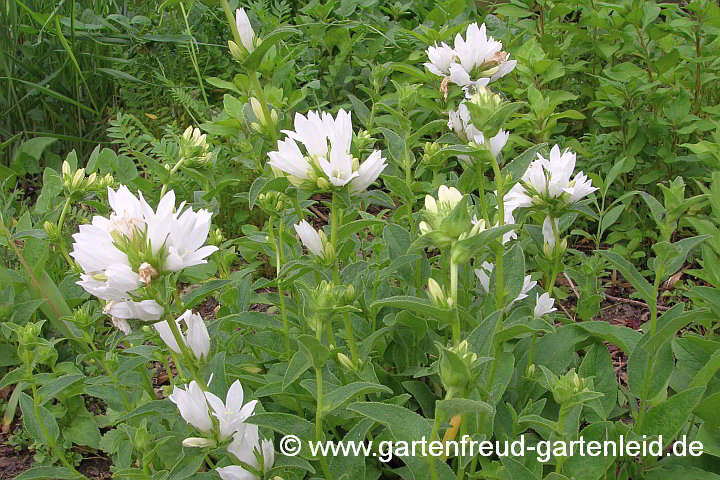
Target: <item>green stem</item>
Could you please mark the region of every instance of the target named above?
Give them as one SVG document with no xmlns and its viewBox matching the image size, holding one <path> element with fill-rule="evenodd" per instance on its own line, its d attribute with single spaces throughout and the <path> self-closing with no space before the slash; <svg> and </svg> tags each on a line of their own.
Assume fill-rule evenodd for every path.
<svg viewBox="0 0 720 480">
<path fill-rule="evenodd" d="M 645 377 L 643 381 L 642 396 L 640 400 L 640 408 L 637 423 L 640 423 L 647 409 L 648 398 L 649 390 L 651 385 L 652 373 L 654 359 L 652 355 L 649 355 L 648 358 Z M 651 311 L 650 326 L 650 339 L 655 335 L 657 326 L 657 299 L 660 283 L 663 274 L 662 267 L 656 271 L 655 280 L 653 286 L 652 297 L 650 303 L 649 303 Z"/>
<path fill-rule="evenodd" d="M 318 442 L 322 441 L 323 435 L 323 429 L 322 427 L 324 403 L 323 390 L 323 375 L 322 368 L 316 367 L 316 403 L 315 436 L 315 440 Z M 331 474 L 325 457 L 320 456 L 319 460 L 324 473 L 325 478 L 329 480 L 333 478 Z M 322 330 L 318 329 L 316 333 L 316 337 L 318 341 L 322 341 Z"/>
<path fill-rule="evenodd" d="M 66 199 L 57 224 L 59 230 L 62 232 L 64 224 L 64 220 L 70 205 L 71 201 L 71 196 L 68 196 Z"/>
<path fill-rule="evenodd" d="M 435 411 L 435 418 L 431 432 L 430 437 L 430 442 L 434 442 L 437 438 L 437 436 L 440 424 L 440 418 L 439 413 L 441 412 Z M 437 475 L 435 458 L 431 455 L 428 455 L 428 459 L 431 476 L 431 480 L 437 480 Z"/>
<path fill-rule="evenodd" d="M 208 388 L 201 376 L 199 375 L 194 363 L 194 358 L 192 353 L 188 348 L 175 320 L 171 316 L 166 317 L 166 321 L 172 332 L 173 336 L 181 351 L 185 365 L 190 371 L 193 378 L 196 382 L 204 391 Z"/>
<path fill-rule="evenodd" d="M 455 347 L 461 342 L 461 328 L 459 315 L 458 294 L 458 265 L 450 259 L 450 298 L 452 299 L 453 319 L 452 329 L 453 331 L 453 340 Z"/>
<path fill-rule="evenodd" d="M 281 313 L 283 324 L 284 337 L 286 354 L 288 361 L 291 359 L 292 355 L 290 337 L 288 316 L 286 309 L 284 289 L 281 280 L 279 276 L 283 260 L 282 257 L 282 251 L 283 247 L 282 238 L 284 231 L 284 219 L 280 217 L 280 221 L 278 227 L 278 238 L 275 246 L 276 254 L 276 265 L 277 285 L 278 293 L 280 301 Z M 270 227 L 272 230 L 272 225 L 273 219 L 271 219 Z"/>
<path fill-rule="evenodd" d="M 167 183 L 164 183 L 162 189 L 161 188 L 160 199 L 164 196 L 167 191 L 170 182 L 172 177 L 179 169 L 183 163 L 185 159 L 185 157 L 181 157 L 179 160 L 173 167 L 170 171 L 168 176 Z"/>
<path fill-rule="evenodd" d="M 501 241 L 496 248 L 496 261 L 495 265 L 496 285 L 496 309 L 500 310 L 504 308 L 504 248 Z M 498 217 L 497 222 L 499 226 L 504 226 L 504 184 L 501 171 L 496 159 L 493 157 L 492 163 L 495 179 L 497 194 L 497 203 Z"/>
<path fill-rule="evenodd" d="M 353 332 L 352 326 L 352 322 L 350 316 L 350 312 L 346 312 L 344 315 L 344 322 L 348 344 L 350 349 L 352 361 L 354 366 L 359 366 L 358 359 L 359 361 L 357 347 Z"/>
<path fill-rule="evenodd" d="M 209 107 L 209 103 L 204 86 L 204 81 L 200 72 L 199 66 L 195 49 L 196 47 L 188 21 L 188 17 L 182 2 L 180 2 L 181 11 L 185 23 L 187 34 L 189 38 L 188 47 L 192 63 L 197 76 L 200 88 L 206 108 Z"/>
<path fill-rule="evenodd" d="M 257 72 L 253 70 L 248 72 L 248 77 L 257 98 L 260 103 L 263 114 L 265 118 L 265 126 L 272 139 L 273 144 L 277 141 L 277 133 L 276 128 L 272 120 L 268 102 L 261 84 L 260 84 Z"/>
<path fill-rule="evenodd" d="M 229 24 L 230 29 L 234 40 L 237 45 L 242 45 L 242 41 L 237 29 L 236 20 L 227 0 L 220 0 L 224 13 Z"/>
<path fill-rule="evenodd" d="M 333 283 L 337 285 L 339 280 L 339 261 L 337 248 L 338 234 L 339 214 L 340 207 L 339 209 L 338 195 L 334 192 L 332 193 L 331 214 L 331 244 L 336 257 L 332 268 L 332 277 Z"/>
</svg>

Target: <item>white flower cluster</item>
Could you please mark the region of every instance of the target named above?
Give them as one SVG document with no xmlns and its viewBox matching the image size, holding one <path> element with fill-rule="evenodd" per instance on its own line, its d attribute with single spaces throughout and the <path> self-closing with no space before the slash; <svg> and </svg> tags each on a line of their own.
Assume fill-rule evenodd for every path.
<svg viewBox="0 0 720 480">
<path fill-rule="evenodd" d="M 236 380 L 229 389 L 224 402 L 214 394 L 204 391 L 194 380 L 184 389 L 175 386 L 169 399 L 176 404 L 183 418 L 191 425 L 206 436 L 212 436 L 219 441 L 224 441 L 232 437 L 232 441 L 227 448 L 238 460 L 255 470 L 250 472 L 243 467 L 234 465 L 215 469 L 223 480 L 260 480 L 263 473 L 271 469 L 274 463 L 274 449 L 271 440 L 260 440 L 257 425 L 244 423 L 252 415 L 258 402 L 254 400 L 244 404 L 244 393 L 241 383 Z M 216 445 L 215 439 L 189 437 L 182 443 L 188 447 L 203 447 Z M 262 458 L 262 464 L 258 461 Z"/>
<path fill-rule="evenodd" d="M 178 271 L 191 266 L 206 263 L 206 258 L 218 249 L 214 246 L 203 246 L 209 233 L 211 213 L 206 210 L 194 211 L 190 208 L 183 210 L 184 202 L 176 211 L 174 191 L 170 191 L 161 199 L 156 210 L 151 209 L 140 192 L 139 198 L 134 196 L 126 186 L 120 186 L 116 192 L 108 188 L 108 197 L 112 211 L 109 217 L 94 216 L 91 224 L 79 226 L 79 232 L 73 235 L 74 241 L 71 255 L 84 272 L 78 284 L 91 294 L 108 302 L 104 312 L 112 316 L 116 325 L 128 334 L 130 329 L 125 319 L 158 320 L 163 316 L 163 308 L 153 299 L 139 299 L 142 295 L 140 289 L 150 284 L 154 278 L 165 272 Z"/>
<path fill-rule="evenodd" d="M 503 51 L 502 43 L 487 35 L 485 23 L 478 27 L 477 22 L 468 26 L 465 39 L 461 34 L 457 34 L 453 48 L 443 42 L 440 46 L 432 46 L 427 49 L 429 61 L 425 65 L 431 73 L 448 78 L 450 82 L 463 87 L 484 87 L 489 83 L 510 73 L 516 66 L 516 60 L 509 60 L 509 54 Z"/>
<path fill-rule="evenodd" d="M 340 109 L 335 119 L 330 113 L 310 111 L 307 116 L 297 113 L 294 122 L 294 131 L 282 130 L 287 136 L 285 140 L 278 140 L 278 150 L 268 153 L 271 166 L 289 175 L 289 179 L 293 184 L 326 190 L 333 188 L 348 186 L 350 194 L 359 194 L 375 181 L 387 165 L 386 161 L 379 150 L 374 150 L 364 162 L 360 163 L 358 159 L 353 157 L 350 152 L 353 131 L 350 113 Z M 305 153 L 300 149 L 297 142 L 303 145 Z"/>
<path fill-rule="evenodd" d="M 555 145 L 551 150 L 549 158 L 545 158 L 538 153 L 537 159 L 532 162 L 523 176 L 521 182 L 517 183 L 505 196 L 505 205 L 511 204 L 515 208 L 525 208 L 537 205 L 551 205 L 559 201 L 566 206 L 577 202 L 597 189 L 593 187 L 590 180 L 581 171 L 571 180 L 576 162 L 576 155 L 567 149 L 561 152 L 559 146 Z"/>
</svg>

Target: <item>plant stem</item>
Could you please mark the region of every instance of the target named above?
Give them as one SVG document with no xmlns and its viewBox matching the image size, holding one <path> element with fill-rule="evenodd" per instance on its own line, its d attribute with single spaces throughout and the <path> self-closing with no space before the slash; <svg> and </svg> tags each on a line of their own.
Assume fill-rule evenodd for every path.
<svg viewBox="0 0 720 480">
<path fill-rule="evenodd" d="M 286 309 L 284 289 L 280 277 L 280 273 L 283 260 L 282 255 L 283 243 L 282 238 L 284 231 L 284 218 L 281 217 L 279 220 L 277 241 L 275 245 L 276 257 L 276 271 L 277 287 L 280 303 L 281 313 L 283 324 L 284 339 L 286 354 L 288 361 L 291 359 L 292 355 L 289 328 L 289 323 Z M 269 228 L 272 229 L 273 217 L 271 219 Z"/>
<path fill-rule="evenodd" d="M 316 367 L 316 408 L 315 431 L 315 440 L 319 443 L 323 437 L 323 429 L 322 427 L 324 403 L 323 390 L 323 375 L 322 368 Z M 325 478 L 329 480 L 333 478 L 331 474 L 325 457 L 320 456 L 319 460 L 324 473 Z M 322 341 L 322 329 L 318 328 L 316 334 L 317 341 Z"/>
<path fill-rule="evenodd" d="M 234 40 L 237 45 L 242 45 L 242 41 L 237 29 L 236 20 L 230 7 L 228 0 L 219 0 L 222 6 L 232 34 Z"/>
<path fill-rule="evenodd" d="M 193 354 L 189 350 L 175 320 L 171 316 L 167 316 L 166 321 L 172 332 L 174 338 L 182 353 L 185 365 L 190 371 L 193 378 L 203 390 L 207 390 L 207 386 L 202 378 L 200 377 L 194 364 Z"/>
<path fill-rule="evenodd" d="M 64 220 L 70 205 L 71 201 L 71 196 L 68 196 L 65 202 L 59 218 L 57 226 L 61 233 L 62 233 L 63 228 L 64 224 Z"/>
<path fill-rule="evenodd" d="M 496 248 L 496 259 L 495 268 L 496 282 L 496 309 L 500 310 L 504 308 L 504 248 L 501 241 Z M 498 217 L 497 222 L 499 226 L 504 226 L 504 183 L 499 165 L 493 155 L 492 163 L 495 179 L 497 194 L 497 203 Z"/>
<path fill-rule="evenodd" d="M 170 181 L 173 175 L 177 172 L 184 161 L 186 157 L 181 157 L 179 160 L 173 167 L 170 171 L 168 177 L 168 183 L 164 183 L 162 189 L 161 188 L 160 199 L 164 196 L 167 191 L 169 184 Z"/>
<path fill-rule="evenodd" d="M 332 279 L 334 284 L 337 284 L 339 280 L 339 261 L 337 248 L 338 234 L 339 213 L 338 197 L 335 192 L 332 193 L 331 214 L 331 244 L 336 257 L 332 268 Z"/>
<path fill-rule="evenodd" d="M 277 135 L 276 128 L 272 120 L 270 112 L 269 105 L 262 86 L 259 81 L 257 72 L 253 70 L 248 72 L 248 77 L 257 98 L 260 103 L 263 114 L 265 118 L 265 126 L 272 139 L 273 145 L 277 140 Z"/>
<path fill-rule="evenodd" d="M 450 297 L 452 301 L 453 319 L 452 329 L 453 333 L 453 340 L 455 347 L 461 342 L 461 329 L 459 313 L 458 296 L 458 265 L 450 259 Z"/>
<path fill-rule="evenodd" d="M 351 358 L 354 366 L 358 366 L 358 353 L 357 348 L 356 341 L 354 337 L 352 326 L 352 322 L 350 316 L 350 312 L 346 312 L 344 315 L 344 323 L 346 332 L 347 340 L 350 350 L 351 354 Z"/>
</svg>

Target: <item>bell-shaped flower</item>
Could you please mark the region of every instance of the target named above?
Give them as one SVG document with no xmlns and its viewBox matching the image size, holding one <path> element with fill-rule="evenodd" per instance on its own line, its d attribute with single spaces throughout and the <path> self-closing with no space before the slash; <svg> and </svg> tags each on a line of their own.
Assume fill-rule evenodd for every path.
<svg viewBox="0 0 720 480">
<path fill-rule="evenodd" d="M 436 75 L 448 77 L 451 82 L 464 87 L 484 87 L 489 83 L 510 73 L 516 65 L 516 61 L 509 59 L 509 54 L 503 51 L 502 43 L 487 35 L 485 23 L 478 27 L 477 22 L 468 26 L 465 37 L 460 34 L 456 35 L 454 44 L 452 48 L 445 44 L 437 45 L 427 48 L 429 62 L 425 64 L 429 71 Z M 472 93 L 468 89 L 468 94 Z"/>
<path fill-rule="evenodd" d="M 188 209 L 171 221 L 169 235 L 167 239 L 168 254 L 165 260 L 164 268 L 169 271 L 178 271 L 191 266 L 207 263 L 207 257 L 218 250 L 218 246 L 210 245 L 203 246 L 208 237 L 210 226 L 211 213 L 204 209 L 194 212 L 192 208 Z"/>
<path fill-rule="evenodd" d="M 553 307 L 555 300 L 554 298 L 550 297 L 549 293 L 546 292 L 541 295 L 540 294 L 536 295 L 536 304 L 534 310 L 534 315 L 537 319 L 545 315 L 553 312 L 557 310 L 557 309 Z"/>
<path fill-rule="evenodd" d="M 425 210 L 428 221 L 422 221 L 419 225 L 419 229 L 422 234 L 426 234 L 439 228 L 442 222 L 454 209 L 463 199 L 463 195 L 456 188 L 440 185 L 438 192 L 438 200 L 430 195 L 426 195 L 425 200 Z"/>
<path fill-rule="evenodd" d="M 359 194 L 366 190 L 379 176 L 387 166 L 386 158 L 383 158 L 380 150 L 374 150 L 362 164 L 360 164 L 357 170 L 358 175 L 351 180 L 349 188 L 350 194 Z"/>
<path fill-rule="evenodd" d="M 548 245 L 550 249 L 554 249 L 556 242 L 556 231 L 559 234 L 558 220 L 555 218 L 550 216 L 546 216 L 544 220 L 542 230 L 544 241 L 544 243 Z"/>
<path fill-rule="evenodd" d="M 207 359 L 210 349 L 210 339 L 208 331 L 204 321 L 200 315 L 194 313 L 190 310 L 186 310 L 182 315 L 175 320 L 179 330 L 183 321 L 187 327 L 186 334 L 181 334 L 181 338 L 187 347 L 189 347 L 197 359 Z M 170 326 L 164 321 L 154 323 L 154 327 L 170 350 L 176 353 L 182 353 L 181 347 L 179 346 Z"/>
<path fill-rule="evenodd" d="M 208 406 L 204 392 L 196 382 L 192 381 L 184 390 L 175 385 L 172 394 L 168 397 L 178 408 L 183 419 L 198 430 L 206 434 L 212 433 L 213 428 L 213 424 L 209 413 Z"/>
<path fill-rule="evenodd" d="M 567 206 L 577 202 L 597 189 L 592 186 L 592 182 L 581 171 L 572 178 L 577 156 L 567 149 L 561 153 L 559 146 L 555 145 L 551 150 L 549 158 L 545 158 L 539 153 L 537 159 L 532 162 L 523 176 L 521 182 L 513 186 L 505 197 L 505 204 L 511 204 L 515 208 L 525 208 L 535 205 L 557 206 L 558 204 Z"/>
<path fill-rule="evenodd" d="M 165 309 L 154 300 L 150 299 L 140 301 L 124 300 L 114 300 L 107 303 L 102 313 L 121 319 L 135 319 L 147 321 L 157 320 L 161 318 Z"/>
<path fill-rule="evenodd" d="M 256 472 L 251 472 L 240 466 L 231 466 L 215 469 L 223 480 L 262 480 L 262 475 L 273 467 L 275 460 L 275 454 L 273 445 L 270 440 L 264 440 L 260 441 L 259 433 L 257 425 L 248 424 L 244 430 L 235 434 L 232 442 L 228 447 L 228 451 L 243 463 L 254 469 Z"/>
<path fill-rule="evenodd" d="M 236 380 L 231 386 L 227 393 L 226 399 L 224 403 L 220 398 L 209 392 L 205 392 L 206 399 L 212 409 L 214 417 L 218 418 L 220 434 L 219 438 L 221 441 L 231 437 L 237 432 L 241 430 L 244 421 L 251 416 L 257 403 L 256 399 L 243 405 L 244 396 L 243 389 L 239 380 Z"/>
<path fill-rule="evenodd" d="M 487 262 L 483 262 L 481 268 L 475 269 L 475 274 L 486 294 L 489 293 L 490 287 L 490 276 L 494 268 L 494 264 Z M 516 302 L 528 297 L 528 293 L 537 285 L 537 282 L 532 280 L 531 275 L 525 275 L 523 281 L 523 285 L 520 292 L 510 303 L 508 307 Z"/>
<path fill-rule="evenodd" d="M 243 7 L 236 10 L 236 26 L 243 46 L 247 51 L 248 53 L 252 53 L 255 48 L 255 34 L 246 12 Z"/>
<path fill-rule="evenodd" d="M 292 183 L 311 189 L 327 190 L 348 185 L 350 193 L 358 194 L 375 181 L 386 165 L 379 151 L 375 151 L 361 164 L 350 153 L 353 132 L 350 113 L 341 109 L 334 119 L 329 113 L 310 111 L 307 116 L 296 114 L 294 123 L 295 131 L 283 130 L 288 138 L 278 141 L 278 150 L 268 153 L 270 166 L 286 173 Z M 304 147 L 305 153 L 299 148 L 298 142 Z"/>
<path fill-rule="evenodd" d="M 331 244 L 327 239 L 325 233 L 321 230 L 315 230 L 307 221 L 303 220 L 293 226 L 302 243 L 308 250 L 311 253 L 326 261 L 333 261 L 335 256 L 333 248 Z"/>
<path fill-rule="evenodd" d="M 175 212 L 175 194 L 171 191 L 164 195 L 154 211 L 140 194 L 137 198 L 123 185 L 116 190 L 108 189 L 109 204 L 112 210 L 109 217 L 94 216 L 89 225 L 80 225 L 78 233 L 73 235 L 73 249 L 70 254 L 82 269 L 81 280 L 77 283 L 90 293 L 109 302 L 104 309 L 106 313 L 119 319 L 159 320 L 164 310 L 152 299 L 143 299 L 140 287 L 149 285 L 153 279 L 164 272 L 173 271 L 206 262 L 205 258 L 218 249 L 214 246 L 203 246 L 209 231 L 210 213 L 204 209 L 194 213 L 191 208 L 182 213 L 184 204 Z"/>
<path fill-rule="evenodd" d="M 430 72 L 438 76 L 446 76 L 450 74 L 450 66 L 455 60 L 456 55 L 454 50 L 445 43 L 444 42 L 439 46 L 436 45 L 428 47 L 427 52 L 429 61 L 424 64 Z"/>
</svg>

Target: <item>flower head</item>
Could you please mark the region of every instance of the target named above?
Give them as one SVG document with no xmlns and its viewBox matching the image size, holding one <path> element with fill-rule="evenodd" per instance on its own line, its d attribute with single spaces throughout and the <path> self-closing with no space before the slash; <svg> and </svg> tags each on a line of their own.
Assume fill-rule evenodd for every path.
<svg viewBox="0 0 720 480">
<path fill-rule="evenodd" d="M 187 328 L 185 335 L 181 333 L 181 337 L 184 342 L 191 350 L 197 359 L 202 359 L 207 358 L 210 350 L 210 339 L 208 331 L 204 321 L 200 315 L 194 313 L 190 310 L 186 310 L 183 314 L 175 320 L 179 329 L 182 321 L 186 324 Z M 169 325 L 164 320 L 153 325 L 163 340 L 170 349 L 176 353 L 183 353 L 175 338 Z"/>
<path fill-rule="evenodd" d="M 252 53 L 255 48 L 255 34 L 246 12 L 243 7 L 236 10 L 236 27 L 240 36 L 241 42 L 243 46 L 247 51 L 248 53 Z"/>
<path fill-rule="evenodd" d="M 209 414 L 207 402 L 204 392 L 196 382 L 192 381 L 184 390 L 176 385 L 173 389 L 173 393 L 168 397 L 179 409 L 182 417 L 191 425 L 200 431 L 206 434 L 210 433 L 213 429 L 213 424 Z"/>
<path fill-rule="evenodd" d="M 244 395 L 242 385 L 238 379 L 231 386 L 227 393 L 225 402 L 210 392 L 205 392 L 206 399 L 213 411 L 213 415 L 219 420 L 220 440 L 224 440 L 231 437 L 237 432 L 244 431 L 244 420 L 251 416 L 257 403 L 256 399 L 243 405 Z"/>
<path fill-rule="evenodd" d="M 294 226 L 295 230 L 304 246 L 313 254 L 326 261 L 332 261 L 335 255 L 332 245 L 327 239 L 325 233 L 321 230 L 315 230 L 307 221 L 303 220 Z"/>
<path fill-rule="evenodd" d="M 549 158 L 545 158 L 539 153 L 537 159 L 532 162 L 523 176 L 521 182 L 514 185 L 505 197 L 506 205 L 510 204 L 514 208 L 525 208 L 535 205 L 541 205 L 553 208 L 574 204 L 597 189 L 592 186 L 592 182 L 581 171 L 572 178 L 577 156 L 568 150 L 561 152 L 559 146 L 555 145 L 551 150 Z"/>
<path fill-rule="evenodd" d="M 547 292 L 540 295 L 541 294 L 536 295 L 536 304 L 534 310 L 534 315 L 537 319 L 545 315 L 553 312 L 557 310 L 557 309 L 553 307 L 555 300 Z"/>
<path fill-rule="evenodd" d="M 494 264 L 487 262 L 483 262 L 481 268 L 475 269 L 475 273 L 485 293 L 489 293 L 490 287 L 490 276 L 494 268 Z M 532 280 L 530 275 L 524 276 L 523 285 L 520 292 L 508 305 L 509 307 L 516 302 L 528 297 L 528 293 L 537 285 L 537 282 Z"/>
<path fill-rule="evenodd" d="M 261 480 L 263 473 L 269 471 L 274 464 L 275 458 L 275 454 L 272 442 L 269 440 L 260 440 L 258 428 L 256 425 L 248 424 L 244 431 L 236 433 L 233 438 L 233 442 L 228 446 L 228 451 L 240 461 L 255 470 L 255 472 L 250 472 L 243 467 L 235 465 L 216 469 L 217 472 L 223 480 Z"/>
<path fill-rule="evenodd" d="M 211 214 L 205 210 L 195 212 L 191 209 L 183 210 L 184 203 L 175 211 L 175 194 L 171 191 L 164 195 L 155 210 L 150 207 L 141 194 L 136 198 L 125 185 L 115 190 L 108 188 L 108 200 L 112 210 L 109 217 L 94 216 L 90 224 L 79 226 L 79 232 L 73 235 L 73 249 L 70 254 L 82 269 L 81 280 L 77 283 L 90 293 L 109 302 L 104 309 L 106 313 L 120 319 L 158 320 L 164 311 L 153 299 L 142 299 L 141 287 L 150 285 L 155 278 L 162 274 L 206 262 L 205 258 L 218 249 L 214 246 L 204 246 L 209 230 Z"/>
<path fill-rule="evenodd" d="M 485 86 L 489 83 L 512 72 L 517 62 L 509 60 L 509 55 L 502 50 L 502 43 L 487 35 L 485 23 L 478 27 L 477 22 L 469 25 L 464 38 L 461 34 L 457 34 L 452 48 L 444 43 L 439 46 L 432 46 L 427 49 L 429 62 L 425 64 L 429 71 L 435 75 L 448 77 L 451 82 L 468 89 L 468 95 L 473 88 Z"/>
<path fill-rule="evenodd" d="M 387 165 L 380 152 L 376 150 L 361 164 L 358 159 L 352 157 L 350 151 L 353 133 L 350 113 L 341 109 L 335 118 L 328 113 L 311 111 L 305 116 L 299 113 L 295 115 L 294 131 L 286 130 L 282 131 L 287 135 L 286 140 L 278 140 L 278 150 L 268 154 L 271 166 L 288 174 L 290 182 L 312 189 L 318 188 L 324 190 L 348 186 L 351 195 L 360 193 L 373 183 Z M 305 153 L 300 149 L 298 142 L 304 147 Z"/>
</svg>

